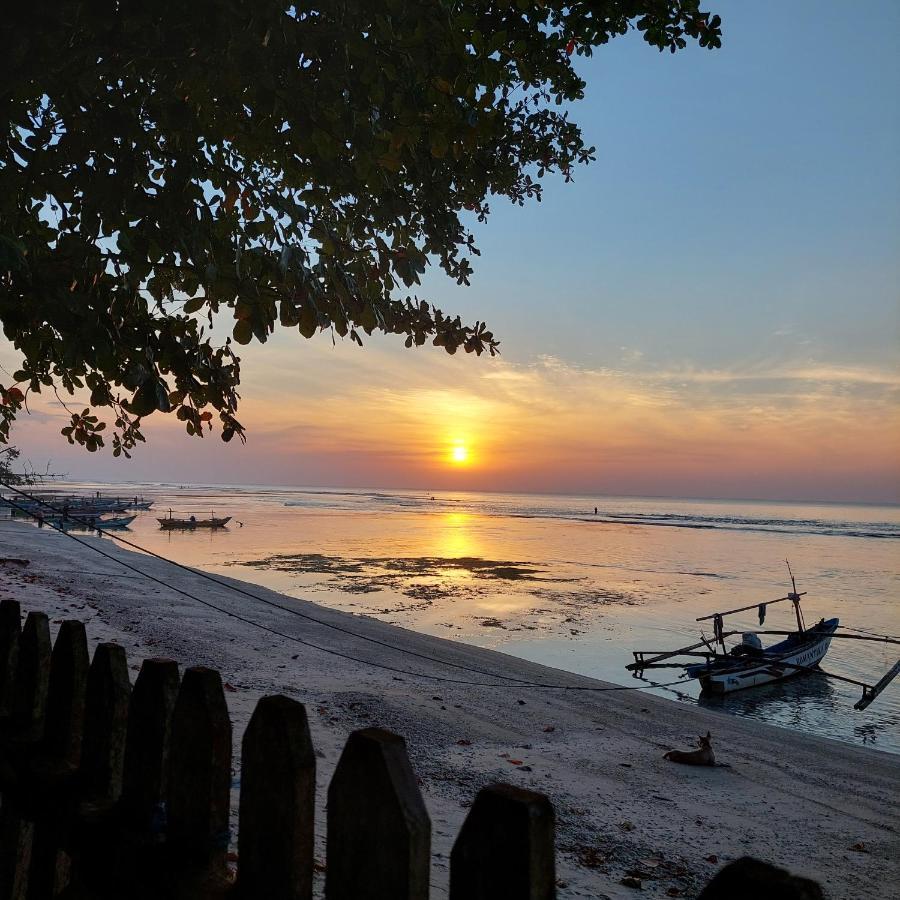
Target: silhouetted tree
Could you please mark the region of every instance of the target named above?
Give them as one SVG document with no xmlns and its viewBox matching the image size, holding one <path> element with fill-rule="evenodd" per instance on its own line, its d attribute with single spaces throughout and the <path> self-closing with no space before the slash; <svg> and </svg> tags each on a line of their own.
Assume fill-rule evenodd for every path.
<svg viewBox="0 0 900 900">
<path fill-rule="evenodd" d="M 92 451 L 105 444 L 99 408 L 112 409 L 112 451 L 127 454 L 142 437 L 140 419 L 156 411 L 176 414 L 190 434 L 201 435 L 217 414 L 224 441 L 244 432 L 236 417 L 240 371 L 234 343 L 264 342 L 279 324 L 308 338 L 325 329 L 359 342 L 374 331 L 404 335 L 407 347 L 430 341 L 448 351 L 496 352 L 498 342 L 482 321 L 467 325 L 412 292 L 430 260 L 460 284 L 468 284 L 475 247 L 469 225 L 488 216 L 491 194 L 519 203 L 540 197 L 542 177 L 555 171 L 570 180 L 574 166 L 594 156 L 563 105 L 582 97 L 584 85 L 571 61 L 633 28 L 659 50 L 720 46 L 720 21 L 691 0 L 316 0 L 292 4 L 267 0 L 153 0 L 33 0 L 8 4 L 0 21 L 0 105 L 7 123 L 0 144 L 0 320 L 24 361 L 0 396 L 0 441 L 30 391 L 87 392 L 91 408 L 73 412 L 63 434 Z M 223 342 L 212 339 L 213 325 L 231 332 Z"/>
</svg>

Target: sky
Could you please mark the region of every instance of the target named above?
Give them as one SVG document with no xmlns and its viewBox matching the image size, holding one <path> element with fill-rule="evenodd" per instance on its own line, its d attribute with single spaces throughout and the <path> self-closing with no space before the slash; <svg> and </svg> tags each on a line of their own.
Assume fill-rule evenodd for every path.
<svg viewBox="0 0 900 900">
<path fill-rule="evenodd" d="M 900 4 L 890 0 L 866 3 L 708 0 L 724 21 L 722 50 L 658 54 L 635 34 L 617 39 L 578 64 L 587 82 L 587 98 L 571 108 L 598 160 L 576 172 L 574 185 L 548 180 L 543 201 L 519 208 L 494 200 L 491 220 L 474 228 L 481 252 L 471 287 L 459 287 L 437 271 L 428 273 L 422 294 L 469 320 L 485 319 L 502 342 L 500 358 L 450 357 L 437 348 L 404 349 L 401 339 L 371 338 L 363 349 L 322 334 L 308 343 L 292 332 L 244 349 L 241 419 L 249 430 L 247 445 L 188 438 L 174 422 L 147 420 L 149 443 L 129 462 L 68 447 L 58 433 L 66 414 L 47 404 L 19 423 L 12 436 L 33 464 L 83 478 L 632 495 L 900 502 L 900 60 L 893 41 L 900 28 Z M 0 361 L 12 370 L 16 354 L 0 346 Z"/>
</svg>

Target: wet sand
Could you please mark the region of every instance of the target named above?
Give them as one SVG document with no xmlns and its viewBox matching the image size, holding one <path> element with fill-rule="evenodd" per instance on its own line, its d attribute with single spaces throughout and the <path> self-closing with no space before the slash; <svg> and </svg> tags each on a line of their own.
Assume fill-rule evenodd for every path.
<svg viewBox="0 0 900 900">
<path fill-rule="evenodd" d="M 326 787 L 344 741 L 351 730 L 377 723 L 405 736 L 433 822 L 432 897 L 446 897 L 448 852 L 477 788 L 498 779 L 547 793 L 558 816 L 559 897 L 633 897 L 635 891 L 619 883 L 628 871 L 641 871 L 645 897 L 692 896 L 723 862 L 750 853 L 821 881 L 829 898 L 883 898 L 900 880 L 900 766 L 896 756 L 806 735 L 632 691 L 548 690 L 515 683 L 512 679 L 580 688 L 612 687 L 591 679 L 291 598 L 261 587 L 234 581 L 275 606 L 267 606 L 152 558 L 122 550 L 109 541 L 85 536 L 81 539 L 211 603 L 330 650 L 404 670 L 406 675 L 343 659 L 259 630 L 133 574 L 59 534 L 4 520 L 0 524 L 0 556 L 30 558 L 30 566 L 0 565 L 0 595 L 20 600 L 24 610 L 45 609 L 55 626 L 65 617 L 86 620 L 90 641 L 114 640 L 126 646 L 133 669 L 147 656 L 171 656 L 185 665 L 215 666 L 236 690 L 227 694 L 236 747 L 258 697 L 280 692 L 306 703 L 319 759 L 319 819 L 322 823 Z M 721 765 L 713 768 L 680 767 L 661 758 L 665 749 L 689 746 L 708 729 Z M 430 661 L 338 632 L 330 624 L 430 657 Z M 313 615 L 323 626 L 291 613 Z M 480 669 L 486 676 L 447 665 Z"/>
</svg>

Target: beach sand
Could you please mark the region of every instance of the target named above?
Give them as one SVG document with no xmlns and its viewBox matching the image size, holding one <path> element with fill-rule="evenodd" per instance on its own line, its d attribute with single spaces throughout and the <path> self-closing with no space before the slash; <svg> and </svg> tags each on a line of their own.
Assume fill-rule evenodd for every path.
<svg viewBox="0 0 900 900">
<path fill-rule="evenodd" d="M 0 558 L 26 557 L 31 564 L 0 563 L 0 596 L 19 600 L 24 611 L 44 610 L 55 628 L 64 617 L 86 621 L 90 642 L 117 641 L 126 648 L 134 674 L 145 657 L 169 656 L 184 666 L 203 664 L 218 669 L 234 691 L 227 692 L 238 755 L 241 736 L 258 697 L 279 692 L 306 703 L 318 759 L 318 858 L 324 859 L 324 806 L 327 784 L 349 732 L 375 724 L 404 735 L 433 823 L 432 898 L 446 897 L 450 847 L 479 787 L 500 780 L 548 794 L 557 812 L 559 897 L 632 898 L 636 891 L 619 883 L 628 870 L 644 871 L 642 897 L 666 897 L 672 887 L 691 897 L 725 861 L 750 854 L 820 881 L 831 899 L 897 897 L 900 883 L 900 761 L 897 756 L 814 737 L 632 691 L 599 692 L 549 690 L 513 684 L 487 687 L 453 683 L 424 676 L 493 683 L 504 678 L 581 687 L 605 687 L 601 682 L 289 598 L 257 586 L 230 580 L 275 605 L 270 607 L 153 558 L 122 549 L 109 540 L 78 535 L 83 544 L 46 529 L 0 519 Z M 86 543 L 223 609 L 330 650 L 419 674 L 403 675 L 323 652 L 261 630 L 147 580 L 90 550 Z M 665 749 L 690 746 L 709 730 L 720 767 L 681 767 L 662 759 Z M 291 610 L 419 654 L 430 660 L 378 645 L 291 614 Z M 438 659 L 490 673 L 482 676 L 432 660 Z M 234 808 L 240 783 L 235 759 Z"/>
</svg>

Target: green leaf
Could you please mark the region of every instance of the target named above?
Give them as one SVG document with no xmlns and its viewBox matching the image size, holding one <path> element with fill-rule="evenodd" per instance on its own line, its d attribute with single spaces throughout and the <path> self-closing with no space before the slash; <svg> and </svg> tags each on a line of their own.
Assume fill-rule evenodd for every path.
<svg viewBox="0 0 900 900">
<path fill-rule="evenodd" d="M 236 321 L 233 331 L 233 336 L 236 342 L 242 345 L 246 345 L 251 342 L 253 335 L 253 330 L 249 320 L 244 319 Z"/>
<path fill-rule="evenodd" d="M 154 381 L 148 381 L 135 392 L 135 393 L 129 404 L 131 412 L 139 416 L 143 416 L 148 415 L 157 410 L 157 393 L 156 395 L 157 383 Z"/>
</svg>

